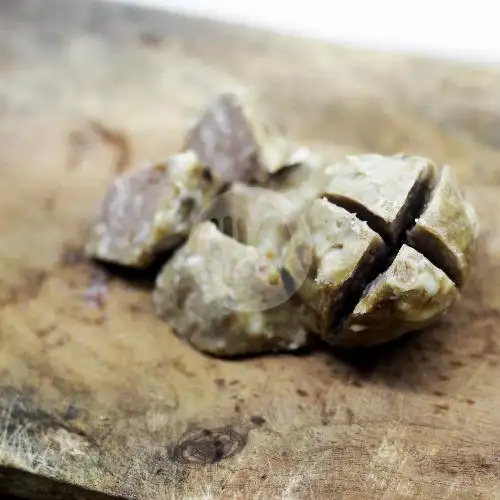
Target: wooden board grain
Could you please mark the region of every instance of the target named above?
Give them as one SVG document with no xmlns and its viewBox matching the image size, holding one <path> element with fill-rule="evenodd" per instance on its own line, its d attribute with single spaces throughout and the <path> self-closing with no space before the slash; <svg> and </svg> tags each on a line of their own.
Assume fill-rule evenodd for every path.
<svg viewBox="0 0 500 500">
<path fill-rule="evenodd" d="M 167 14 L 96 2 L 6 0 L 0 8 L 0 491 L 32 498 L 102 498 L 103 494 L 135 499 L 184 498 L 494 498 L 500 490 L 500 322 L 500 224 L 498 220 L 500 171 L 500 70 L 347 49 Z M 454 165 L 479 213 L 482 231 L 476 267 L 461 302 L 440 325 L 381 349 L 349 355 L 325 349 L 298 356 L 273 356 L 229 362 L 204 357 L 177 339 L 151 312 L 151 277 L 101 271 L 80 254 L 87 224 L 110 179 L 119 171 L 177 151 L 187 122 L 219 91 L 244 84 L 262 92 L 269 106 L 287 121 L 292 137 L 305 144 L 328 149 L 331 154 L 364 151 L 420 153 Z"/>
</svg>

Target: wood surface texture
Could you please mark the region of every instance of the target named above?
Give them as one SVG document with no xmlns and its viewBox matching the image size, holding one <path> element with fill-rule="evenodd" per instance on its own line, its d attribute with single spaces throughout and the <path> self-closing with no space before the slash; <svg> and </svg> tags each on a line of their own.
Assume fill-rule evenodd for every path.
<svg viewBox="0 0 500 500">
<path fill-rule="evenodd" d="M 414 498 L 500 498 L 500 70 L 390 54 L 365 52 L 157 12 L 84 0 L 2 0 L 0 10 L 0 491 L 35 499 L 98 499 L 113 495 L 130 499 Z M 308 353 L 228 361 L 205 357 L 177 339 L 151 311 L 152 277 L 99 268 L 83 258 L 81 250 L 87 225 L 110 180 L 118 172 L 177 151 L 188 122 L 220 91 L 241 85 L 259 90 L 270 107 L 286 122 L 291 136 L 301 143 L 323 149 L 333 157 L 346 152 L 417 153 L 454 166 L 479 214 L 482 229 L 476 264 L 462 301 L 435 327 L 375 350 L 348 354 L 323 347 Z"/>
</svg>

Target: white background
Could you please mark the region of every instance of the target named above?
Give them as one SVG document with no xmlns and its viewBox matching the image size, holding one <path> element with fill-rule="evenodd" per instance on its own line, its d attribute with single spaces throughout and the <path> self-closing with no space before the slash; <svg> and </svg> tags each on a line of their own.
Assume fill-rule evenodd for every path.
<svg viewBox="0 0 500 500">
<path fill-rule="evenodd" d="M 410 51 L 433 56 L 454 58 L 500 64 L 500 2 L 493 0 L 347 0 L 340 1 L 314 0 L 114 0 L 165 8 L 229 21 L 235 21 L 301 35 L 374 48 Z"/>
</svg>

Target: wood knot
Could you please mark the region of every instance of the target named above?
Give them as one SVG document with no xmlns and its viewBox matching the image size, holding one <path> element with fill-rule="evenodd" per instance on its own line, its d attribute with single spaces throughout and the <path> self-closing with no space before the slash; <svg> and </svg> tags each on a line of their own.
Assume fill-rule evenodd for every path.
<svg viewBox="0 0 500 500">
<path fill-rule="evenodd" d="M 182 435 L 173 450 L 172 459 L 176 462 L 197 465 L 203 465 L 212 464 L 235 455 L 241 451 L 246 444 L 246 436 L 238 433 L 229 427 L 213 429 L 196 429 L 188 431 Z"/>
</svg>

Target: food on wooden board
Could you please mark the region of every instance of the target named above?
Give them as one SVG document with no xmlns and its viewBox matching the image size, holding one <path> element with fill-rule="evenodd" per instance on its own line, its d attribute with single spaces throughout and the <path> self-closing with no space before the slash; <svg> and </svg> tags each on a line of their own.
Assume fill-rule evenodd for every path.
<svg viewBox="0 0 500 500">
<path fill-rule="evenodd" d="M 200 350 L 220 357 L 296 349 L 307 344 L 313 333 L 332 345 L 371 346 L 427 326 L 445 313 L 458 296 L 470 269 L 479 227 L 475 211 L 466 200 L 450 166 L 440 167 L 421 156 L 363 154 L 332 163 L 306 149 L 296 149 L 277 129 L 259 119 L 252 101 L 235 94 L 222 94 L 187 134 L 186 151 L 161 164 L 130 172 L 116 179 L 109 189 L 86 249 L 95 258 L 135 267 L 147 266 L 158 252 L 171 248 L 189 235 L 186 242 L 165 265 L 157 279 L 154 300 L 157 313 L 169 323 L 176 333 Z"/>
</svg>

